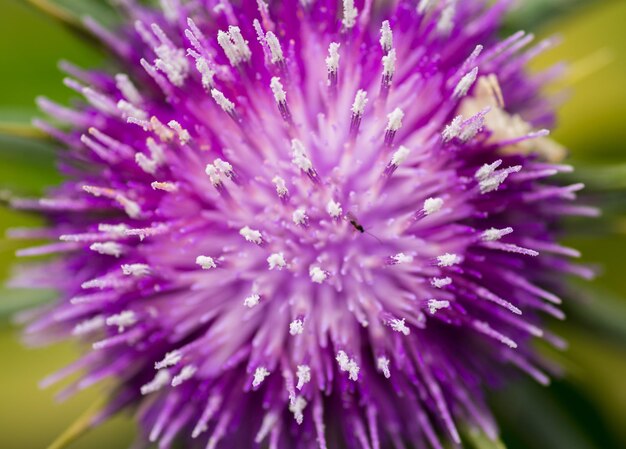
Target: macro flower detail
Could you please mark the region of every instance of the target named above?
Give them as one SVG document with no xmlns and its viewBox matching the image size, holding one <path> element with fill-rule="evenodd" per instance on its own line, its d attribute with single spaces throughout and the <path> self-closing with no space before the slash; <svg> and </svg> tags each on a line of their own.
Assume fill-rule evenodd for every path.
<svg viewBox="0 0 626 449">
<path fill-rule="evenodd" d="M 41 200 L 13 200 L 14 207 L 41 211 L 50 227 L 20 234 L 59 241 L 22 252 L 24 256 L 62 252 L 62 256 L 24 270 L 14 284 L 50 286 L 60 291 L 60 300 L 36 313 L 26 333 L 34 343 L 75 337 L 92 345 L 80 360 L 44 382 L 49 384 L 79 370 L 84 375 L 61 394 L 66 396 L 106 378 L 116 386 L 97 422 L 126 407 L 136 407 L 143 438 L 167 449 L 177 438 L 192 448 L 324 448 L 442 447 L 442 441 L 461 443 L 460 424 L 469 424 L 495 439 L 498 431 L 483 397 L 483 389 L 521 371 L 546 384 L 548 367 L 531 345 L 536 336 L 560 348 L 561 339 L 542 329 L 542 314 L 562 319 L 557 294 L 564 274 L 590 275 L 566 258 L 577 253 L 556 243 L 560 217 L 589 211 L 570 203 L 582 185 L 560 186 L 547 178 L 571 168 L 560 163 L 563 150 L 546 136 L 552 121 L 551 104 L 537 92 L 548 75 L 529 75 L 523 67 L 536 51 L 524 49 L 532 39 L 521 32 L 499 42 L 496 33 L 508 2 L 403 0 L 396 2 L 300 0 L 243 2 L 162 0 L 160 9 L 129 0 L 117 2 L 127 21 L 113 34 L 89 19 L 85 24 L 109 47 L 125 73 L 111 74 L 68 67 L 67 85 L 86 100 L 70 109 L 41 98 L 39 105 L 55 123 L 37 121 L 38 126 L 62 143 L 61 169 L 67 179 Z"/>
</svg>

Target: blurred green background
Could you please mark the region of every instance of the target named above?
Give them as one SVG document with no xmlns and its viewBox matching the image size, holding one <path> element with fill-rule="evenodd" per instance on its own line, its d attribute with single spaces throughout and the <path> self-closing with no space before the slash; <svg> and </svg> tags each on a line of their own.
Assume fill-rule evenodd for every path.
<svg viewBox="0 0 626 449">
<path fill-rule="evenodd" d="M 567 369 L 569 374 L 546 389 L 523 380 L 508 389 L 494 394 L 492 400 L 502 425 L 504 445 L 510 449 L 626 449 L 626 280 L 624 276 L 624 255 L 626 251 L 626 63 L 626 1 L 558 0 L 523 0 L 507 21 L 506 30 L 526 29 L 542 37 L 557 34 L 563 37 L 563 43 L 534 62 L 536 70 L 564 60 L 571 68 L 551 91 L 567 91 L 569 98 L 559 112 L 559 125 L 553 136 L 571 150 L 571 161 L 589 186 L 587 197 L 602 204 L 605 213 L 600 220 L 571 223 L 577 234 L 564 242 L 583 251 L 583 260 L 602 267 L 597 281 L 578 285 L 589 301 L 567 305 L 568 322 L 555 324 L 553 328 L 570 342 L 570 350 L 554 355 Z M 61 404 L 54 402 L 54 391 L 39 390 L 36 383 L 75 358 L 78 348 L 67 343 L 44 349 L 26 349 L 19 343 L 19 333 L 10 319 L 16 310 L 51 298 L 53 293 L 13 291 L 0 286 L 0 350 L 2 365 L 0 372 L 0 449 L 37 449 L 46 447 L 99 397 L 97 387 Z M 0 0 L 0 124 L 20 124 L 16 129 L 29 133 L 29 119 L 38 114 L 33 99 L 42 94 L 65 103 L 73 97 L 62 85 L 62 74 L 55 68 L 62 58 L 83 67 L 100 66 L 106 57 L 86 39 L 21 0 Z M 36 196 L 44 187 L 59 181 L 54 169 L 53 147 L 48 143 L 8 135 L 0 131 L 0 190 Z M 129 447 L 133 439 L 133 424 L 129 416 L 121 416 L 91 432 L 69 447 L 76 449 L 113 449 Z M 79 14 L 92 11 L 112 21 L 106 2 L 94 0 L 66 0 L 58 2 Z M 0 235 L 9 227 L 37 225 L 37 218 L 0 207 Z M 19 243 L 0 237 L 0 282 L 8 277 Z M 481 449 L 502 447 L 476 438 L 472 445 Z"/>
</svg>

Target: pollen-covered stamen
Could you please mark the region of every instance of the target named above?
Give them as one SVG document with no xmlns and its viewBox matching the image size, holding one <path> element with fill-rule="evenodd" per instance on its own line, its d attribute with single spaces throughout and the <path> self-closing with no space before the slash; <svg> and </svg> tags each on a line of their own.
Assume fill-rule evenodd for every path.
<svg viewBox="0 0 626 449">
<path fill-rule="evenodd" d="M 154 366 L 156 370 L 160 370 L 167 367 L 174 366 L 179 363 L 182 359 L 183 355 L 180 351 L 176 350 L 165 354 L 164 358 L 160 362 L 156 362 Z"/>
<path fill-rule="evenodd" d="M 474 67 L 471 71 L 463 76 L 456 86 L 453 92 L 453 97 L 458 99 L 465 96 L 476 80 L 478 72 L 478 67 Z"/>
<path fill-rule="evenodd" d="M 390 368 L 390 361 L 387 357 L 383 356 L 377 358 L 377 366 L 378 370 L 382 372 L 385 378 L 389 379 L 391 377 Z"/>
<path fill-rule="evenodd" d="M 212 257 L 208 256 L 201 255 L 196 258 L 196 264 L 200 266 L 203 270 L 208 270 L 210 269 L 217 268 L 217 265 L 215 261 Z"/>
<path fill-rule="evenodd" d="M 89 248 L 93 251 L 103 255 L 110 255 L 116 257 L 120 257 L 124 251 L 123 246 L 118 243 L 114 242 L 98 242 L 91 244 Z"/>
<path fill-rule="evenodd" d="M 298 425 L 301 425 L 304 417 L 303 412 L 308 403 L 304 397 L 298 396 L 290 403 L 289 407 L 289 411 L 293 413 L 296 421 Z"/>
<path fill-rule="evenodd" d="M 427 198 L 424 202 L 422 211 L 427 216 L 435 213 L 441 210 L 444 203 L 443 199 L 436 197 L 438 198 Z"/>
<path fill-rule="evenodd" d="M 328 75 L 328 85 L 332 87 L 336 87 L 338 78 L 339 58 L 340 60 L 339 50 L 340 44 L 335 42 L 331 42 L 328 49 L 329 53 L 325 61 L 327 67 Z"/>
<path fill-rule="evenodd" d="M 381 95 L 386 96 L 391 86 L 395 72 L 396 68 L 396 64 L 397 58 L 395 49 L 391 49 L 387 54 L 382 57 L 382 64 L 383 68 L 381 84 Z"/>
<path fill-rule="evenodd" d="M 354 4 L 354 0 L 343 0 L 343 14 L 342 23 L 345 29 L 348 30 L 352 29 L 356 23 L 356 19 L 358 16 L 358 11 Z"/>
<path fill-rule="evenodd" d="M 229 163 L 221 159 L 217 158 L 213 161 L 213 164 L 218 171 L 227 178 L 236 183 L 238 183 L 237 177 L 235 176 L 235 172 L 233 166 Z"/>
<path fill-rule="evenodd" d="M 443 278 L 432 278 L 430 282 L 433 287 L 438 288 L 442 288 L 452 283 L 452 279 L 449 277 L 445 277 Z"/>
<path fill-rule="evenodd" d="M 187 380 L 191 379 L 197 371 L 197 367 L 191 365 L 187 365 L 182 368 L 179 374 L 178 374 L 172 379 L 171 384 L 172 387 L 176 387 L 180 385 Z"/>
<path fill-rule="evenodd" d="M 351 122 L 350 131 L 351 136 L 354 138 L 358 132 L 362 119 L 365 108 L 368 101 L 367 97 L 367 93 L 365 90 L 359 89 L 356 94 L 351 110 L 352 110 Z"/>
<path fill-rule="evenodd" d="M 284 57 L 282 49 L 279 41 L 275 34 L 271 31 L 268 31 L 265 36 L 265 40 L 270 51 L 270 63 L 281 66 L 284 65 Z"/>
<path fill-rule="evenodd" d="M 326 211 L 332 218 L 337 219 L 342 215 L 343 211 L 341 205 L 337 202 L 331 199 L 327 204 L 326 207 Z"/>
<path fill-rule="evenodd" d="M 450 302 L 446 300 L 429 299 L 427 304 L 430 314 L 433 315 L 438 311 L 442 309 L 448 308 L 450 306 Z"/>
<path fill-rule="evenodd" d="M 134 263 L 132 264 L 124 264 L 120 267 L 124 275 L 128 276 L 141 277 L 149 275 L 151 273 L 151 269 L 149 265 L 141 263 Z"/>
<path fill-rule="evenodd" d="M 178 191 L 178 186 L 176 183 L 168 182 L 163 182 L 155 181 L 151 183 L 151 185 L 152 189 L 157 190 L 161 190 L 166 192 L 173 193 Z"/>
<path fill-rule="evenodd" d="M 148 117 L 147 113 L 143 110 L 124 100 L 119 100 L 117 103 L 117 107 L 120 112 L 122 117 L 127 120 L 131 118 L 135 119 L 139 121 L 145 121 Z"/>
<path fill-rule="evenodd" d="M 234 103 L 227 99 L 223 93 L 217 89 L 211 89 L 211 96 L 220 107 L 221 109 L 232 117 L 234 117 L 235 111 L 235 107 Z"/>
<path fill-rule="evenodd" d="M 253 378 L 252 386 L 255 388 L 259 386 L 265 379 L 267 377 L 271 374 L 270 373 L 266 368 L 261 366 L 256 368 Z"/>
<path fill-rule="evenodd" d="M 400 264 L 405 264 L 412 263 L 414 259 L 413 255 L 408 255 L 404 253 L 400 252 L 390 257 L 392 266 L 393 265 Z"/>
<path fill-rule="evenodd" d="M 497 160 L 490 164 L 484 164 L 481 168 L 477 170 L 474 176 L 477 180 L 481 181 L 486 179 L 491 176 L 498 167 L 502 164 L 502 160 Z"/>
<path fill-rule="evenodd" d="M 191 137 L 188 131 L 181 126 L 177 121 L 173 120 L 172 120 L 168 122 L 168 126 L 175 132 L 178 137 L 179 141 L 181 145 L 185 145 L 190 141 Z"/>
<path fill-rule="evenodd" d="M 466 142 L 474 138 L 481 129 L 483 128 L 485 120 L 485 115 L 489 112 L 490 108 L 488 107 L 482 111 L 463 122 L 461 131 L 458 136 L 461 141 Z"/>
<path fill-rule="evenodd" d="M 150 128 L 159 138 L 163 142 L 169 142 L 174 138 L 175 134 L 172 130 L 165 126 L 155 115 L 150 118 Z"/>
<path fill-rule="evenodd" d="M 151 393 L 158 391 L 171 383 L 171 376 L 168 370 L 159 370 L 153 379 L 153 380 L 148 383 L 141 386 L 140 391 L 142 395 L 147 395 Z"/>
<path fill-rule="evenodd" d="M 214 87 L 214 80 L 216 73 L 211 67 L 208 61 L 203 57 L 196 53 L 189 53 L 196 56 L 196 67 L 197 71 L 201 74 L 201 79 L 202 85 L 207 92 L 210 92 Z"/>
<path fill-rule="evenodd" d="M 385 167 L 384 175 L 388 177 L 392 175 L 399 166 L 404 163 L 410 154 L 410 150 L 405 146 L 401 145 L 393 154 L 390 163 Z"/>
<path fill-rule="evenodd" d="M 311 379 L 311 370 L 310 366 L 306 365 L 298 365 L 296 375 L 298 379 L 298 382 L 296 386 L 297 390 L 302 390 L 305 384 L 309 383 Z"/>
<path fill-rule="evenodd" d="M 163 44 L 153 49 L 158 57 L 154 62 L 154 66 L 166 75 L 168 80 L 175 86 L 182 87 L 189 71 L 189 64 L 184 50 L 167 44 Z"/>
<path fill-rule="evenodd" d="M 394 319 L 389 320 L 389 326 L 395 331 L 401 333 L 407 337 L 410 333 L 410 329 L 406 326 L 404 317 L 403 319 L 392 318 Z"/>
<path fill-rule="evenodd" d="M 389 52 L 393 47 L 393 34 L 390 25 L 390 21 L 386 20 L 382 22 L 380 33 L 380 44 L 382 49 L 385 54 Z"/>
<path fill-rule="evenodd" d="M 280 253 L 274 253 L 270 255 L 267 259 L 269 270 L 275 270 L 273 269 L 281 270 L 287 265 L 286 262 L 284 255 L 281 251 Z"/>
<path fill-rule="evenodd" d="M 103 328 L 106 324 L 105 319 L 102 315 L 98 315 L 94 317 L 86 320 L 79 323 L 74 327 L 72 331 L 72 335 L 79 336 L 86 335 L 99 330 Z"/>
<path fill-rule="evenodd" d="M 132 326 L 137 323 L 138 319 L 135 313 L 129 309 L 118 314 L 112 315 L 106 318 L 106 326 L 117 326 L 119 334 L 127 328 Z"/>
<path fill-rule="evenodd" d="M 304 225 L 308 222 L 308 217 L 306 213 L 306 209 L 304 207 L 300 207 L 294 211 L 292 215 L 292 219 L 295 224 L 298 225 Z"/>
<path fill-rule="evenodd" d="M 296 319 L 291 322 L 290 321 L 289 330 L 290 335 L 294 336 L 302 334 L 304 329 L 304 324 L 302 320 L 303 319 Z"/>
<path fill-rule="evenodd" d="M 508 227 L 502 229 L 492 228 L 485 230 L 481 235 L 481 239 L 485 241 L 494 241 L 498 240 L 507 235 L 513 232 L 513 227 Z"/>
<path fill-rule="evenodd" d="M 254 243 L 261 246 L 263 240 L 261 232 L 257 230 L 251 228 L 247 226 L 244 227 L 239 230 L 239 235 L 243 236 L 246 241 Z"/>
<path fill-rule="evenodd" d="M 357 382 L 360 368 L 354 359 L 350 359 L 346 353 L 343 350 L 339 350 L 336 356 L 336 361 L 338 362 L 339 368 L 341 371 L 349 373 L 349 379 Z"/>
<path fill-rule="evenodd" d="M 243 37 L 239 28 L 235 26 L 230 26 L 228 32 L 218 31 L 217 41 L 222 48 L 227 58 L 232 66 L 235 67 L 241 63 L 249 61 L 251 57 L 251 52 L 247 42 Z"/>
<path fill-rule="evenodd" d="M 462 259 L 459 255 L 452 253 L 446 253 L 437 257 L 437 265 L 440 267 L 450 267 L 461 263 Z"/>
<path fill-rule="evenodd" d="M 220 173 L 218 169 L 212 164 L 208 164 L 205 168 L 205 172 L 206 174 L 209 178 L 212 185 L 217 188 L 221 187 L 222 183 Z"/>
<path fill-rule="evenodd" d="M 436 26 L 437 32 L 443 37 L 449 36 L 451 32 L 454 27 L 454 20 L 456 12 L 456 0 L 446 0 L 446 2 Z"/>
<path fill-rule="evenodd" d="M 461 132 L 462 128 L 463 119 L 462 115 L 459 115 L 454 118 L 450 124 L 446 126 L 442 133 L 442 139 L 444 143 L 448 142 L 453 139 L 459 136 Z"/>
<path fill-rule="evenodd" d="M 116 86 L 117 88 L 128 101 L 129 102 L 135 105 L 141 104 L 143 102 L 143 98 L 135 86 L 130 79 L 127 74 L 118 74 L 115 76 Z"/>
<path fill-rule="evenodd" d="M 504 182 L 511 173 L 519 172 L 522 167 L 520 166 L 513 166 L 508 168 L 500 170 L 495 171 L 486 176 L 481 174 L 481 177 L 477 177 L 477 180 L 479 180 L 479 186 L 481 194 L 485 194 L 499 189 L 500 185 Z"/>
<path fill-rule="evenodd" d="M 124 210 L 129 217 L 134 218 L 138 218 L 141 214 L 141 207 L 136 203 L 128 198 L 122 193 L 112 189 L 92 186 L 83 186 L 84 191 L 97 197 L 102 196 L 115 200 Z"/>
<path fill-rule="evenodd" d="M 292 163 L 298 168 L 302 171 L 306 173 L 313 181 L 316 181 L 317 176 L 313 168 L 312 163 L 306 153 L 303 143 L 299 139 L 294 139 L 291 141 L 292 157 Z"/>
<path fill-rule="evenodd" d="M 387 146 L 391 147 L 394 139 L 397 132 L 402 126 L 402 121 L 404 117 L 404 113 L 402 109 L 396 107 L 388 116 L 388 121 L 387 125 L 385 129 L 385 134 L 384 141 Z"/>
<path fill-rule="evenodd" d="M 321 284 L 322 283 L 327 279 L 328 275 L 327 273 L 318 266 L 311 266 L 309 269 L 309 273 L 311 280 L 315 283 Z"/>
<path fill-rule="evenodd" d="M 282 199 L 286 198 L 288 196 L 289 192 L 286 186 L 286 182 L 282 177 L 278 176 L 274 176 L 272 180 L 272 182 L 275 186 L 277 195 Z"/>
<path fill-rule="evenodd" d="M 259 304 L 260 300 L 260 295 L 256 294 L 252 294 L 244 299 L 244 306 L 249 307 L 247 308 L 252 308 Z"/>
<path fill-rule="evenodd" d="M 291 122 L 291 114 L 287 102 L 286 97 L 286 93 L 281 82 L 279 77 L 272 77 L 270 84 L 271 89 L 276 103 L 283 119 L 288 122 Z"/>
</svg>

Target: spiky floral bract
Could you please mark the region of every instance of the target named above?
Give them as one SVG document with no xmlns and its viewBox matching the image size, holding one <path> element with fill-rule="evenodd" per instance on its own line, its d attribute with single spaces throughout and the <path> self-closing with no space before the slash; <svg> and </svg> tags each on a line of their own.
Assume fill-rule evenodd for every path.
<svg viewBox="0 0 626 449">
<path fill-rule="evenodd" d="M 119 3 L 128 23 L 113 33 L 89 19 L 84 22 L 111 49 L 124 73 L 114 75 L 64 66 L 71 76 L 65 83 L 88 101 L 69 109 L 41 98 L 40 107 L 63 126 L 37 123 L 65 146 L 59 156 L 66 181 L 41 200 L 14 200 L 15 207 L 39 210 L 50 220 L 48 229 L 16 232 L 16 236 L 54 237 L 61 242 L 23 251 L 24 256 L 62 251 L 63 256 L 21 273 L 15 284 L 52 286 L 61 292 L 59 302 L 40 311 L 27 333 L 37 343 L 76 337 L 92 346 L 80 360 L 45 383 L 80 369 L 84 376 L 61 394 L 67 395 L 107 378 L 115 380 L 115 392 L 99 420 L 127 406 L 136 406 L 145 438 L 167 449 L 176 437 L 194 447 L 248 448 L 268 444 L 270 448 L 390 447 L 442 448 L 442 439 L 459 443 L 459 421 L 496 438 L 497 429 L 483 399 L 482 388 L 507 379 L 517 368 L 547 384 L 542 362 L 531 346 L 531 337 L 542 337 L 559 347 L 561 340 L 540 328 L 542 314 L 563 318 L 555 295 L 564 273 L 590 274 L 565 259 L 577 253 L 555 243 L 560 217 L 592 211 L 569 203 L 581 185 L 561 187 L 545 179 L 570 167 L 557 164 L 563 150 L 545 136 L 553 113 L 537 90 L 552 74 L 528 75 L 523 66 L 538 50 L 521 51 L 533 38 L 520 32 L 500 42 L 495 34 L 508 2 L 458 1 L 335 2 L 331 1 L 236 2 L 163 0 L 159 10 L 127 0 Z"/>
</svg>

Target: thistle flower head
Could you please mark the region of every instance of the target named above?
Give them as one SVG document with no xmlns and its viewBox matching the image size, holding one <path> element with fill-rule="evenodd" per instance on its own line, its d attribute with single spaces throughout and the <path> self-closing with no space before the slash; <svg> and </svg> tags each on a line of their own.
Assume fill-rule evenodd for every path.
<svg viewBox="0 0 626 449">
<path fill-rule="evenodd" d="M 562 151 L 540 127 L 550 125 L 551 109 L 536 93 L 542 79 L 530 79 L 522 68 L 530 55 L 520 51 L 531 40 L 521 32 L 499 43 L 495 36 L 505 1 L 491 6 L 481 1 L 330 2 L 321 0 L 272 2 L 163 1 L 157 10 L 129 0 L 120 2 L 129 22 L 114 34 L 88 22 L 93 32 L 112 48 L 125 72 L 117 75 L 73 70 L 66 84 L 84 97 L 85 103 L 71 110 L 42 99 L 42 109 L 65 126 L 39 125 L 65 145 L 62 168 L 68 179 L 40 201 L 15 200 L 14 206 L 40 210 L 52 223 L 47 233 L 61 241 L 25 253 L 64 252 L 63 257 L 22 275 L 22 282 L 56 286 L 62 297 L 30 326 L 30 337 L 39 341 L 76 336 L 93 346 L 73 367 L 86 372 L 64 395 L 110 377 L 118 386 L 102 418 L 127 405 L 138 405 L 145 438 L 167 448 L 175 438 L 199 440 L 201 447 L 251 447 L 268 441 L 271 448 L 382 447 L 441 447 L 440 439 L 460 442 L 458 422 L 467 422 L 493 437 L 498 433 L 482 398 L 483 387 L 519 369 L 546 383 L 541 361 L 530 345 L 531 336 L 559 342 L 539 327 L 541 314 L 560 317 L 559 298 L 550 292 L 562 272 L 586 273 L 563 258 L 571 252 L 555 243 L 555 227 L 561 215 L 586 212 L 569 203 L 579 186 L 560 187 L 544 179 L 567 168 L 556 164 Z"/>
</svg>

